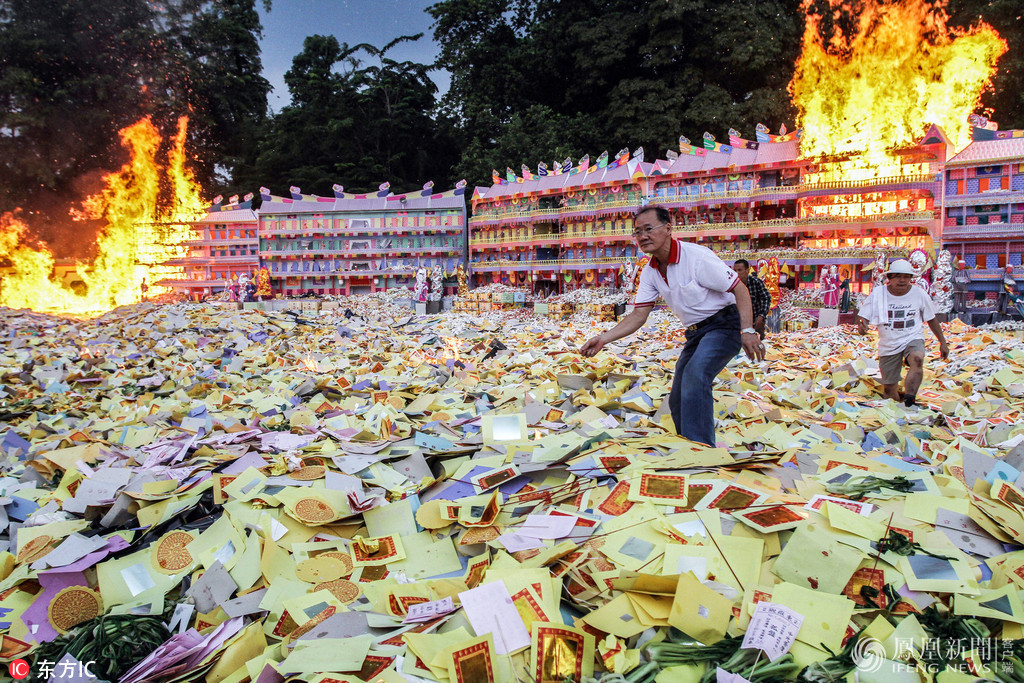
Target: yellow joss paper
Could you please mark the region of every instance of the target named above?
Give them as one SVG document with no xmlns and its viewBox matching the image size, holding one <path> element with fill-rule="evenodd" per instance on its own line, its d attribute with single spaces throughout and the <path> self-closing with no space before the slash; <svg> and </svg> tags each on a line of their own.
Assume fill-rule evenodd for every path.
<svg viewBox="0 0 1024 683">
<path fill-rule="evenodd" d="M 791 608 L 805 617 L 797 636 L 797 640 L 815 647 L 824 646 L 835 652 L 840 648 L 855 606 L 853 601 L 842 595 L 835 595 L 810 589 L 787 582 L 782 582 L 774 587 L 771 601 Z"/>
<path fill-rule="evenodd" d="M 712 644 L 724 638 L 732 613 L 733 601 L 728 599 L 695 578 L 692 574 L 688 573 L 680 576 L 669 617 L 668 623 L 704 644 Z"/>
</svg>

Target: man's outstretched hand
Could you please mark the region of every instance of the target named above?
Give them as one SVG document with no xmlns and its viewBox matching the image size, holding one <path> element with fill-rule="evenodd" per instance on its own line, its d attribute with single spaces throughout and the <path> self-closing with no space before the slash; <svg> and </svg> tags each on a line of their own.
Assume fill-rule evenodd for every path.
<svg viewBox="0 0 1024 683">
<path fill-rule="evenodd" d="M 741 336 L 742 346 L 747 356 L 752 360 L 760 361 L 764 360 L 766 348 L 759 335 L 755 333 L 743 333 Z"/>
<path fill-rule="evenodd" d="M 586 357 L 594 357 L 605 345 L 600 334 L 589 339 L 580 349 L 581 354 Z"/>
</svg>

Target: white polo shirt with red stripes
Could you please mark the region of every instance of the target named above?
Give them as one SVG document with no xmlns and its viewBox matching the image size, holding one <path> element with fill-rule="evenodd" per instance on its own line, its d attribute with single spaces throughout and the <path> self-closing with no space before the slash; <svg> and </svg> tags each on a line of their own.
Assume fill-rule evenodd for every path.
<svg viewBox="0 0 1024 683">
<path fill-rule="evenodd" d="M 739 281 L 738 275 L 709 248 L 673 238 L 670 248 L 669 261 L 666 265 L 666 277 L 662 277 L 658 260 L 653 257 L 641 273 L 634 303 L 635 307 L 654 306 L 659 295 L 686 326 L 694 325 L 713 315 L 723 308 L 735 302 L 735 296 L 731 293 Z"/>
</svg>

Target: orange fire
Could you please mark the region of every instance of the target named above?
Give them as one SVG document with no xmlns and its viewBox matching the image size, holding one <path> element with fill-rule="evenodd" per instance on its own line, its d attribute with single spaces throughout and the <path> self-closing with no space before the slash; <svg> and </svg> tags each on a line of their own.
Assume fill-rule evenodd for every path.
<svg viewBox="0 0 1024 683">
<path fill-rule="evenodd" d="M 451 337 L 441 336 L 444 346 L 439 355 L 433 355 L 417 350 L 413 351 L 409 356 L 409 360 L 413 367 L 417 367 L 424 363 L 439 365 L 445 365 L 448 360 L 460 361 L 460 354 L 461 340 L 456 337 Z"/>
<path fill-rule="evenodd" d="M 821 171 L 807 181 L 862 180 L 930 173 L 927 164 L 902 163 L 888 151 L 917 143 L 932 123 L 940 126 L 958 151 L 971 140 L 967 118 L 979 105 L 980 97 L 994 72 L 997 59 L 1008 49 L 1005 42 L 989 26 L 981 24 L 966 32 L 948 28 L 944 2 L 933 3 L 915 0 L 883 5 L 874 0 L 851 4 L 842 0 L 829 0 L 834 19 L 840 19 L 844 11 L 855 15 L 853 35 L 843 35 L 838 29 L 830 39 L 823 36 L 822 17 L 812 13 L 810 0 L 804 0 L 804 10 L 808 14 L 802 50 L 790 88 L 802 133 L 801 152 L 804 157 L 858 155 L 850 160 L 822 164 Z"/>
<path fill-rule="evenodd" d="M 86 286 L 85 292 L 77 292 L 54 278 L 54 255 L 44 246 L 30 246 L 24 242 L 27 226 L 7 214 L 0 219 L 0 258 L 11 262 L 11 272 L 0 281 L 0 305 L 48 312 L 94 314 L 142 300 L 141 284 L 146 280 L 150 295 L 163 291 L 152 285 L 160 278 L 181 272 L 158 264 L 186 254 L 181 242 L 189 237 L 188 221 L 202 217 L 203 206 L 197 185 L 185 165 L 185 139 L 187 116 L 180 119 L 166 169 L 156 161 L 163 140 L 148 117 L 120 131 L 122 145 L 130 151 L 130 160 L 118 171 L 104 176 L 104 189 L 84 201 L 84 212 L 71 211 L 72 218 L 101 218 L 107 222 L 97 238 L 97 254 L 92 264 L 78 264 L 78 271 Z M 169 210 L 158 211 L 162 172 L 166 173 L 172 193 Z"/>
<path fill-rule="evenodd" d="M 318 361 L 310 354 L 306 354 L 302 360 L 299 367 L 304 370 L 314 373 L 319 373 L 320 369 Z"/>
</svg>

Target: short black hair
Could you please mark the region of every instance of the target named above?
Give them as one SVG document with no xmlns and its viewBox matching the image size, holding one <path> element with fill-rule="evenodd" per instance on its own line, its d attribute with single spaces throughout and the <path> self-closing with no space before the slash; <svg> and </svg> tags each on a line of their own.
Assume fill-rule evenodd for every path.
<svg viewBox="0 0 1024 683">
<path fill-rule="evenodd" d="M 750 266 L 749 262 L 745 259 L 737 259 L 734 263 L 734 265 L 742 265 L 749 270 Z"/>
<path fill-rule="evenodd" d="M 635 213 L 634 220 L 644 213 L 653 211 L 660 223 L 667 224 L 671 224 L 671 216 L 667 209 L 660 206 L 646 205 L 639 208 Z"/>
</svg>

